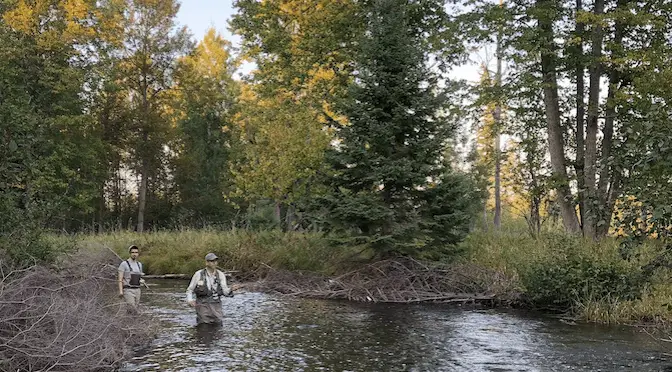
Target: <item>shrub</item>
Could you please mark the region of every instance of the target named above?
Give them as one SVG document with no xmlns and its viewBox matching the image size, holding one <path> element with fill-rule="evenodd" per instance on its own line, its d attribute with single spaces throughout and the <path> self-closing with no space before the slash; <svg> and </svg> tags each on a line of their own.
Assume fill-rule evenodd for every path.
<svg viewBox="0 0 672 372">
<path fill-rule="evenodd" d="M 644 288 L 640 280 L 641 277 L 638 272 L 634 272 L 618 262 L 601 262 L 578 256 L 572 256 L 565 259 L 559 259 L 539 262 L 521 275 L 521 279 L 526 291 L 526 296 L 535 306 L 567 309 L 586 299 L 596 298 L 601 299 L 608 298 L 626 300 L 632 300 L 639 297 Z"/>
</svg>

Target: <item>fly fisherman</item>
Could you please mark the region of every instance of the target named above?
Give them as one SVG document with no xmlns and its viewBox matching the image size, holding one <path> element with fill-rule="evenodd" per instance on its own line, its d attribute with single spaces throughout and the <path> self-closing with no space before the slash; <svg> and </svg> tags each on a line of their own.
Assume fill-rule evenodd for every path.
<svg viewBox="0 0 672 372">
<path fill-rule="evenodd" d="M 217 269 L 218 261 L 218 257 L 213 253 L 208 253 L 205 257 L 205 261 L 206 268 L 197 271 L 193 276 L 186 292 L 188 304 L 196 309 L 198 324 L 222 324 L 223 312 L 221 302 L 221 297 L 233 297 L 233 292 L 227 285 L 225 274 L 221 271 Z"/>
<path fill-rule="evenodd" d="M 145 283 L 143 278 L 142 280 L 143 270 L 143 265 L 138 261 L 139 249 L 136 245 L 131 245 L 128 250 L 130 258 L 121 262 L 118 268 L 118 282 L 119 296 L 123 298 L 132 308 L 133 310 L 137 311 L 140 302 L 141 292 L 140 286 Z"/>
</svg>

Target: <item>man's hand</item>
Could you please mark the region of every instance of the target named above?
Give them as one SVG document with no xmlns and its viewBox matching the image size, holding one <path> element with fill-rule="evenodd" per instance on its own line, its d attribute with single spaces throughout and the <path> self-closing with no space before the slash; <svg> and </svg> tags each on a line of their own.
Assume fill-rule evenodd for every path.
<svg viewBox="0 0 672 372">
<path fill-rule="evenodd" d="M 120 292 L 119 295 L 120 298 L 123 298 L 124 295 L 123 292 Z"/>
<path fill-rule="evenodd" d="M 195 300 L 191 300 L 187 302 L 190 305 L 188 306 L 195 307 L 196 302 Z"/>
</svg>

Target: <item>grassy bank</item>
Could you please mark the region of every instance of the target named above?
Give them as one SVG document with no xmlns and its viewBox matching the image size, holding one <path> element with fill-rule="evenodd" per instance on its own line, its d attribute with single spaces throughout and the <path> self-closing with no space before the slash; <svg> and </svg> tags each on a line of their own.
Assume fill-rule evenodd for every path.
<svg viewBox="0 0 672 372">
<path fill-rule="evenodd" d="M 641 247 L 635 257 L 627 261 L 621 258 L 618 241 L 610 238 L 596 244 L 555 230 L 543 232 L 539 237 L 530 237 L 524 225 L 506 226 L 498 232 L 474 231 L 463 244 L 465 254 L 458 260 L 505 274 L 507 288 L 519 288 L 523 305 L 546 310 L 567 312 L 583 320 L 607 323 L 634 323 L 641 322 L 667 324 L 672 323 L 672 285 L 668 284 L 669 270 L 660 268 L 651 276 L 644 275 L 642 267 L 659 253 L 660 248 L 653 243 Z M 132 243 L 141 247 L 141 259 L 149 274 L 190 274 L 202 267 L 204 254 L 212 251 L 220 255 L 220 266 L 225 269 L 239 271 L 249 278 L 259 268 L 269 267 L 292 271 L 304 271 L 327 275 L 334 275 L 358 268 L 361 247 L 346 247 L 332 244 L 328 236 L 315 233 L 285 233 L 278 231 L 184 231 L 137 234 L 128 232 L 76 237 L 79 245 L 88 249 L 99 249 L 106 245 L 123 257 L 127 256 L 126 248 Z"/>
<path fill-rule="evenodd" d="M 571 236 L 555 230 L 542 232 L 538 237 L 531 237 L 523 227 L 507 226 L 498 232 L 473 232 L 464 243 L 467 254 L 466 259 L 478 265 L 504 271 L 510 275 L 524 294 L 529 306 L 556 311 L 565 311 L 583 320 L 604 323 L 645 323 L 670 324 L 672 320 L 672 286 L 669 282 L 670 269 L 659 268 L 648 276 L 642 268 L 661 252 L 661 247 L 653 242 L 643 245 L 637 249 L 637 254 L 628 260 L 621 258 L 618 239 L 609 238 L 597 243 Z"/>
</svg>

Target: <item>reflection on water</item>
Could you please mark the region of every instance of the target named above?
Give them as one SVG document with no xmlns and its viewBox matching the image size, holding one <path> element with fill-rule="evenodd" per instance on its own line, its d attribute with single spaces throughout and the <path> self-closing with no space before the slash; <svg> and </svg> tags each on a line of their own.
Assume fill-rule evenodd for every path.
<svg viewBox="0 0 672 372">
<path fill-rule="evenodd" d="M 164 328 L 150 348 L 142 351 L 124 367 L 124 371 L 237 371 L 262 370 L 291 371 L 672 371 L 672 360 L 666 360 L 664 351 L 646 335 L 626 327 L 605 327 L 593 325 L 566 325 L 555 320 L 525 315 L 518 312 L 465 310 L 455 306 L 365 304 L 285 298 L 256 293 L 242 293 L 224 301 L 226 319 L 221 327 L 197 326 L 193 310 L 184 301 L 184 288 L 187 283 L 178 281 L 162 281 L 142 298 L 148 309 L 162 320 Z"/>
</svg>

